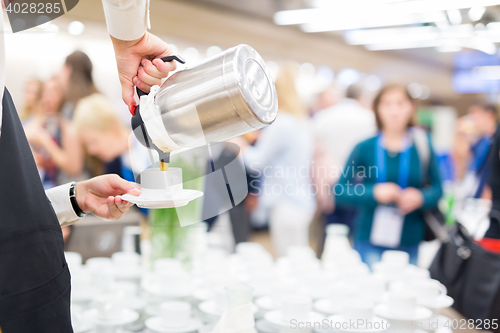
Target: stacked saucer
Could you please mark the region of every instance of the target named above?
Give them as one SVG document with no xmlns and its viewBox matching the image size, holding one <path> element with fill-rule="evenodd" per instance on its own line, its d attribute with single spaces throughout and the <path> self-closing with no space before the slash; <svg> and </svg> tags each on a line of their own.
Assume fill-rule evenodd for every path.
<svg viewBox="0 0 500 333">
<path fill-rule="evenodd" d="M 327 315 L 338 314 L 342 312 L 344 303 L 349 300 L 357 297 L 358 293 L 357 286 L 353 284 L 344 282 L 340 282 L 334 284 L 329 291 L 329 297 L 319 300 L 314 303 L 314 309 L 322 314 Z"/>
<path fill-rule="evenodd" d="M 391 323 L 391 329 L 398 329 L 402 327 L 407 327 L 412 324 L 431 318 L 432 314 L 431 310 L 417 304 L 417 295 L 414 291 L 404 290 L 390 291 L 389 293 L 387 302 L 382 303 L 375 306 L 375 314 L 387 320 Z"/>
<path fill-rule="evenodd" d="M 145 323 L 146 327 L 153 333 L 185 333 L 197 331 L 202 325 L 200 321 L 191 316 L 191 306 L 189 303 L 180 301 L 169 301 L 161 304 L 160 307 L 161 311 L 159 315 L 147 319 Z"/>
<path fill-rule="evenodd" d="M 372 265 L 373 272 L 379 275 L 383 276 L 389 281 L 400 280 L 403 274 L 409 265 L 409 253 L 402 251 L 388 250 L 383 253 L 381 261 Z"/>
<path fill-rule="evenodd" d="M 154 264 L 155 269 L 154 273 L 145 275 L 142 280 L 141 283 L 142 288 L 148 293 L 161 301 L 185 298 L 190 296 L 192 292 L 192 288 L 191 277 L 184 269 L 181 262 L 179 260 L 166 258 L 157 259 Z"/>
<path fill-rule="evenodd" d="M 381 332 L 386 330 L 390 327 L 388 321 L 374 315 L 374 304 L 370 301 L 359 299 L 352 299 L 345 302 L 341 314 L 335 315 L 328 318 L 331 329 L 338 331 L 346 332 L 369 333 Z"/>
<path fill-rule="evenodd" d="M 217 287 L 215 294 L 215 298 L 200 303 L 198 307 L 203 316 L 205 322 L 212 323 L 218 320 L 222 315 L 228 306 L 226 290 L 224 286 Z M 258 311 L 258 307 L 252 304 L 252 309 L 255 315 Z"/>
<path fill-rule="evenodd" d="M 74 333 L 86 333 L 90 332 L 93 328 L 93 325 L 89 322 L 84 321 L 82 315 L 83 310 L 80 306 L 76 305 L 72 305 L 71 308 L 71 321 Z"/>
<path fill-rule="evenodd" d="M 129 309 L 123 307 L 122 299 L 113 294 L 102 294 L 96 298 L 96 307 L 83 312 L 83 320 L 92 323 L 97 331 L 112 331 L 131 323 L 135 322 L 139 317 L 139 315 L 136 311 Z"/>
<path fill-rule="evenodd" d="M 112 255 L 112 265 L 114 272 L 115 279 L 119 281 L 126 281 L 133 282 L 138 284 L 140 280 L 142 272 L 141 263 L 141 256 L 134 252 L 117 252 Z"/>
<path fill-rule="evenodd" d="M 324 318 L 324 316 L 318 313 L 312 311 L 312 301 L 308 296 L 302 295 L 289 295 L 283 299 L 281 309 L 273 311 L 267 312 L 264 316 L 265 321 L 272 325 L 268 325 L 269 329 L 273 328 L 279 331 L 290 330 L 294 323 L 300 323 L 306 326 L 312 326 L 316 323 L 322 324 L 320 323 Z"/>
<path fill-rule="evenodd" d="M 422 321 L 422 327 L 427 330 L 443 329 L 449 331 L 449 325 L 446 325 L 452 320 L 444 316 L 440 315 L 441 310 L 444 308 L 450 307 L 454 301 L 447 293 L 446 287 L 436 280 L 429 279 L 429 280 L 418 281 L 418 282 L 414 284 L 414 289 L 418 295 L 417 300 L 418 304 L 424 306 L 432 311 L 432 317 L 428 320 Z"/>
</svg>

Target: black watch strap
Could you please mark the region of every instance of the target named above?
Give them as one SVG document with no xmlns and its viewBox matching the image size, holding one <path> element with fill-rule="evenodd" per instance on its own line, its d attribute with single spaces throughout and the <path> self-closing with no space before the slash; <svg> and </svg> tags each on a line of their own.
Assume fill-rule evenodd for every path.
<svg viewBox="0 0 500 333">
<path fill-rule="evenodd" d="M 86 215 L 85 214 L 78 205 L 76 198 L 76 189 L 75 191 L 76 182 L 72 182 L 74 183 L 71 183 L 69 191 L 70 201 L 73 209 L 76 215 L 80 217 L 84 217 Z"/>
</svg>

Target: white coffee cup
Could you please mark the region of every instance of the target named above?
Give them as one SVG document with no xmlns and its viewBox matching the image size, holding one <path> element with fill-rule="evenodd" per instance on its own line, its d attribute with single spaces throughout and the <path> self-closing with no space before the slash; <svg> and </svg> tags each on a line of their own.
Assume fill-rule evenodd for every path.
<svg viewBox="0 0 500 333">
<path fill-rule="evenodd" d="M 225 287 L 221 285 L 222 286 L 217 287 L 215 291 L 215 305 L 217 312 L 221 312 L 225 311 L 228 305 L 227 300 L 227 295 Z"/>
<path fill-rule="evenodd" d="M 407 290 L 399 290 L 397 291 L 391 291 L 389 294 L 388 306 L 390 312 L 396 315 L 405 316 L 411 316 L 415 314 L 417 306 L 417 296 L 415 292 Z"/>
<path fill-rule="evenodd" d="M 122 298 L 118 297 L 113 294 L 102 294 L 96 297 L 96 307 L 98 311 L 98 318 L 102 320 L 115 320 L 121 318 L 122 314 L 123 307 L 122 302 Z"/>
<path fill-rule="evenodd" d="M 445 286 L 438 281 L 433 279 L 429 279 L 427 280 L 423 280 L 417 281 L 413 283 L 414 289 L 417 293 L 418 297 L 418 301 L 428 304 L 433 304 L 437 300 L 439 296 L 447 294 L 447 290 Z"/>
<path fill-rule="evenodd" d="M 141 191 L 141 195 L 144 199 L 153 200 L 160 200 L 169 198 L 182 191 L 183 187 L 182 180 L 182 170 L 179 168 L 173 168 L 173 167 L 164 172 L 159 168 L 149 168 L 144 170 L 140 175 Z"/>
<path fill-rule="evenodd" d="M 169 301 L 160 304 L 162 324 L 166 327 L 183 327 L 187 325 L 189 321 L 191 314 L 191 306 L 188 302 L 176 301 Z"/>
<path fill-rule="evenodd" d="M 139 254 L 134 252 L 116 252 L 112 254 L 112 261 L 115 266 L 134 266 L 139 265 L 140 261 L 141 258 Z"/>
<path fill-rule="evenodd" d="M 290 295 L 283 298 L 282 307 L 282 321 L 289 323 L 293 320 L 295 320 L 298 322 L 306 322 L 309 318 L 309 314 L 312 309 L 312 299 L 304 295 Z"/>
<path fill-rule="evenodd" d="M 172 258 L 161 258 L 154 261 L 154 269 L 156 273 L 167 272 L 183 272 L 184 270 L 182 263 L 180 260 Z"/>
<path fill-rule="evenodd" d="M 369 320 L 373 319 L 374 313 L 373 309 L 374 307 L 374 303 L 366 300 L 358 299 L 352 299 L 344 302 L 344 304 L 342 312 L 342 316 L 345 321 Z"/>
<path fill-rule="evenodd" d="M 409 254 L 404 251 L 388 250 L 383 252 L 382 257 L 382 263 L 387 266 L 392 267 L 406 268 L 409 264 Z"/>
<path fill-rule="evenodd" d="M 382 302 L 384 295 L 387 290 L 386 285 L 387 285 L 386 281 L 383 277 L 379 276 L 371 275 L 372 276 L 365 277 L 359 280 L 358 283 L 359 297 L 363 299 L 370 300 L 376 302 Z"/>
<path fill-rule="evenodd" d="M 350 299 L 356 298 L 358 294 L 357 288 L 353 284 L 343 283 L 337 283 L 333 285 L 329 292 L 329 299 L 331 306 L 336 306 L 343 307 L 344 303 Z"/>
</svg>

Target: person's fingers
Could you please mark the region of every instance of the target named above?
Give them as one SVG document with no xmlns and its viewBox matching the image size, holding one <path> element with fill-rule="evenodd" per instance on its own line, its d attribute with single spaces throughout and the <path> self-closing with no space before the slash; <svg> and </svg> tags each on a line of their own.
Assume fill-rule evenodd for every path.
<svg viewBox="0 0 500 333">
<path fill-rule="evenodd" d="M 134 77 L 133 81 L 135 86 L 145 93 L 149 93 L 150 91 L 151 85 L 149 85 L 145 83 L 138 79 L 138 77 Z"/>
<path fill-rule="evenodd" d="M 141 62 L 143 68 L 146 74 L 161 79 L 166 78 L 170 72 L 176 70 L 176 65 L 174 61 L 165 63 L 160 59 L 154 59 L 153 62 L 148 59 L 143 59 Z"/>
<path fill-rule="evenodd" d="M 121 218 L 122 213 L 118 208 L 115 202 L 115 197 L 111 196 L 110 195 L 107 199 L 108 214 L 108 219 L 118 219 L 120 216 Z"/>
<path fill-rule="evenodd" d="M 145 83 L 150 86 L 157 85 L 161 85 L 162 81 L 162 79 L 150 75 L 145 72 L 144 67 L 139 67 L 137 76 L 139 80 Z"/>
<path fill-rule="evenodd" d="M 175 71 L 177 67 L 177 63 L 175 61 L 165 62 L 159 58 L 152 60 L 152 63 L 155 67 L 158 72 L 158 73 L 162 75 L 161 77 L 167 77 L 169 73 L 170 72 Z"/>
<path fill-rule="evenodd" d="M 116 196 L 114 200 L 115 204 L 116 205 L 118 209 L 122 214 L 127 212 L 129 209 L 128 202 L 122 200 L 120 196 Z"/>
<path fill-rule="evenodd" d="M 126 105 L 130 105 L 136 103 L 134 95 L 134 85 L 132 81 L 128 79 L 122 78 L 120 81 L 122 88 L 122 98 Z"/>
<path fill-rule="evenodd" d="M 139 185 L 135 183 L 131 182 L 128 181 L 122 178 L 115 174 L 111 175 L 108 175 L 107 178 L 108 183 L 110 187 L 114 190 L 114 194 L 108 194 L 111 195 L 119 195 L 127 193 L 138 196 L 141 192 Z"/>
</svg>

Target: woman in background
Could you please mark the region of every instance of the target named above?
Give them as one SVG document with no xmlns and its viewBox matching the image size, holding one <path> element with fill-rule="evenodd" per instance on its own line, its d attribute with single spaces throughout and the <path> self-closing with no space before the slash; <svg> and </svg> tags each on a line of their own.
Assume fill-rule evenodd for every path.
<svg viewBox="0 0 500 333">
<path fill-rule="evenodd" d="M 110 102 L 102 95 L 97 93 L 81 99 L 76 109 L 73 121 L 76 132 L 88 154 L 97 158 L 104 163 L 104 174 L 114 173 L 127 180 L 135 182 L 134 172 L 138 174 L 152 163 L 149 157 L 147 149 L 140 144 L 134 137 L 130 137 L 130 130 L 123 126 L 118 116 Z M 133 144 L 129 145 L 131 139 Z"/>
<path fill-rule="evenodd" d="M 275 122 L 262 130 L 255 145 L 247 147 L 242 154 L 248 170 L 259 174 L 258 195 L 258 205 L 252 217 L 261 219 L 262 223 L 269 222 L 271 236 L 277 256 L 285 255 L 288 247 L 296 245 L 309 245 L 308 229 L 315 211 L 315 201 L 311 191 L 310 167 L 314 151 L 314 140 L 308 126 L 307 111 L 301 102 L 295 89 L 293 73 L 286 68 L 278 77 L 275 83 L 278 97 L 279 114 Z"/>
<path fill-rule="evenodd" d="M 76 107 L 80 100 L 85 97 L 98 92 L 93 80 L 92 72 L 93 68 L 93 65 L 89 57 L 83 51 L 75 51 L 67 56 L 63 67 L 59 76 L 65 88 L 64 96 L 65 98 L 65 102 L 62 113 L 68 119 L 72 119 Z"/>
<path fill-rule="evenodd" d="M 25 86 L 24 103 L 23 108 L 20 114 L 20 118 L 22 121 L 40 112 L 41 111 L 41 107 L 40 103 L 43 86 L 42 81 L 36 79 L 32 79 L 27 82 Z"/>
<path fill-rule="evenodd" d="M 424 210 L 436 207 L 442 194 L 442 188 L 436 159 L 429 139 L 424 143 L 429 145 L 430 156 L 426 171 L 422 169 L 422 165 L 416 144 L 412 123 L 416 108 L 415 102 L 405 88 L 397 86 L 386 86 L 377 94 L 373 105 L 379 134 L 358 144 L 351 153 L 339 182 L 333 189 L 337 205 L 356 207 L 359 211 L 354 238 L 355 249 L 360 253 L 364 262 L 370 265 L 380 260 L 383 251 L 392 249 L 409 252 L 411 263 L 416 264 L 419 244 L 423 239 L 425 229 Z"/>
<path fill-rule="evenodd" d="M 41 107 L 42 111 L 26 121 L 25 130 L 28 140 L 31 145 L 40 174 L 45 189 L 64 183 L 63 177 L 69 176 L 74 178 L 82 173 L 83 165 L 83 153 L 80 142 L 69 120 L 64 118 L 61 114 L 61 108 L 63 104 L 63 95 L 64 93 L 62 84 L 56 76 L 45 83 L 42 94 Z"/>
</svg>

